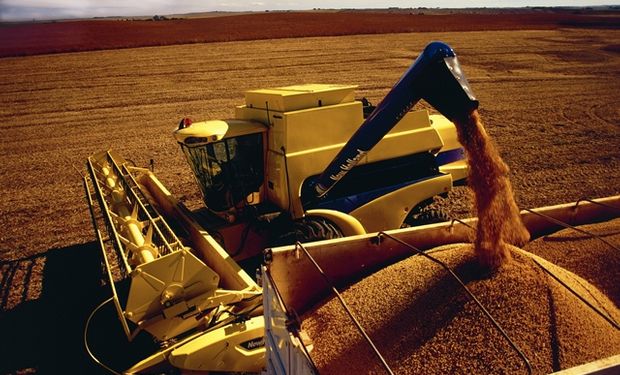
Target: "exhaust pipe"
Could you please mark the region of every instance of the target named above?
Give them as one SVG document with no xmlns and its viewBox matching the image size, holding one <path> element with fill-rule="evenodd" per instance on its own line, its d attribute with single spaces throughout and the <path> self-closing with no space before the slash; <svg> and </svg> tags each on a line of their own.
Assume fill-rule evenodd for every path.
<svg viewBox="0 0 620 375">
<path fill-rule="evenodd" d="M 455 53 L 447 44 L 440 42 L 431 42 L 424 50 L 364 122 L 338 154 L 332 161 L 313 185 L 311 194 L 313 199 L 321 198 L 379 142 L 420 99 L 424 99 L 446 117 L 453 121 L 468 115 L 472 110 L 477 109 L 478 103 L 460 67 Z"/>
</svg>

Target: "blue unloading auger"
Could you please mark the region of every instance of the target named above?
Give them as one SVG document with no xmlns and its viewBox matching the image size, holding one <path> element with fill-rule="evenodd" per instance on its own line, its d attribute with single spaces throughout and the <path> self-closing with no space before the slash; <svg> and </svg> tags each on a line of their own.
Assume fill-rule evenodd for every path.
<svg viewBox="0 0 620 375">
<path fill-rule="evenodd" d="M 431 42 L 425 49 L 364 122 L 316 181 L 314 185 L 314 194 L 316 198 L 321 198 L 379 142 L 419 100 L 424 99 L 446 117 L 452 121 L 466 118 L 472 110 L 477 109 L 478 104 L 460 67 L 455 53 L 447 44 L 440 42 Z"/>
</svg>

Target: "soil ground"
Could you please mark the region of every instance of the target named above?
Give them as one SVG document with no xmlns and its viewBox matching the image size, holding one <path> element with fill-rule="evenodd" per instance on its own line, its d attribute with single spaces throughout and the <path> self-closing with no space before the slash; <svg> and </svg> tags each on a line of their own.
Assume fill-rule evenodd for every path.
<svg viewBox="0 0 620 375">
<path fill-rule="evenodd" d="M 295 37 L 398 33 L 403 32 L 431 32 L 542 29 L 556 29 L 562 27 L 577 27 L 615 29 L 620 28 L 620 12 L 616 10 L 601 11 L 584 9 L 568 9 L 548 8 L 544 9 L 505 9 L 500 11 L 489 9 L 445 10 L 431 9 L 376 11 L 343 11 L 275 12 L 240 14 L 216 13 L 204 18 L 172 19 L 163 21 L 120 19 L 32 23 L 20 24 L 0 23 L 0 57 L 123 48 L 231 41 L 288 38 Z"/>
<path fill-rule="evenodd" d="M 245 90 L 311 82 L 359 84 L 358 94 L 377 104 L 429 41 L 442 40 L 453 47 L 479 101 L 483 121 L 509 167 L 519 207 L 535 207 L 573 201 L 583 197 L 601 197 L 620 193 L 620 29 L 555 28 L 542 30 L 518 30 L 412 33 L 301 38 L 180 45 L 21 57 L 0 58 L 0 246 L 0 328 L 12 327 L 9 347 L 0 372 L 15 372 L 23 368 L 37 368 L 42 373 L 54 373 L 48 369 L 80 370 L 93 364 L 86 358 L 66 361 L 60 354 L 66 351 L 75 358 L 82 358 L 81 332 L 86 315 L 108 292 L 100 287 L 99 261 L 79 172 L 84 172 L 84 161 L 89 154 L 112 147 L 141 166 L 153 159 L 157 176 L 192 208 L 200 206 L 200 198 L 189 169 L 171 135 L 180 118 L 188 116 L 196 120 L 233 117 L 234 106 L 242 103 Z M 469 216 L 470 198 L 466 187 L 458 187 L 442 203 L 457 217 Z"/>
</svg>

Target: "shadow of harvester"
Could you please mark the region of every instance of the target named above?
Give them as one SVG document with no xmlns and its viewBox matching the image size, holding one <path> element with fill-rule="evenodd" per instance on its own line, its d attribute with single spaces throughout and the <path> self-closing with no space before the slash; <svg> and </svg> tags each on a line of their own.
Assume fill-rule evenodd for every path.
<svg viewBox="0 0 620 375">
<path fill-rule="evenodd" d="M 103 285 L 103 273 L 99 248 L 95 242 L 46 251 L 38 256 L 1 263 L 0 292 L 0 331 L 2 335 L 1 346 L 0 374 L 14 373 L 32 368 L 36 374 L 110 374 L 88 357 L 84 344 L 84 328 L 89 315 L 99 304 L 110 296 L 110 288 Z M 91 350 L 106 364 L 116 370 L 126 369 L 135 359 L 120 326 L 113 304 L 107 304 L 97 312 L 90 324 L 88 337 Z M 32 289 L 37 289 L 38 298 L 32 298 Z"/>
</svg>

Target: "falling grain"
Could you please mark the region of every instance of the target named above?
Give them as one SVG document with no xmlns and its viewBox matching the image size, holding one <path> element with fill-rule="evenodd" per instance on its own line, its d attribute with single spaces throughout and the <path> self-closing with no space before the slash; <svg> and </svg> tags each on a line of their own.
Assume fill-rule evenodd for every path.
<svg viewBox="0 0 620 375">
<path fill-rule="evenodd" d="M 485 130 L 477 110 L 473 110 L 467 118 L 456 120 L 458 136 L 460 142 L 466 150 L 469 169 L 468 181 L 475 195 L 475 202 L 477 213 L 479 219 L 475 243 L 475 249 L 480 265 L 491 270 L 498 268 L 510 260 L 509 244 L 520 246 L 524 245 L 529 239 L 529 234 L 522 222 L 519 214 L 519 210 L 514 200 L 512 187 L 508 177 L 509 169 L 501 158 L 497 149 Z"/>
</svg>

